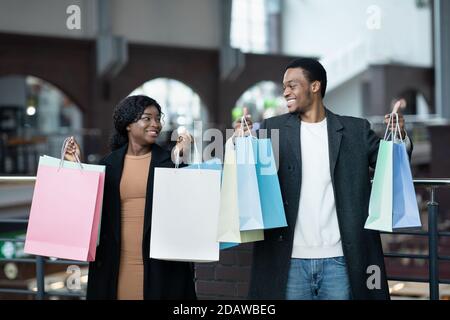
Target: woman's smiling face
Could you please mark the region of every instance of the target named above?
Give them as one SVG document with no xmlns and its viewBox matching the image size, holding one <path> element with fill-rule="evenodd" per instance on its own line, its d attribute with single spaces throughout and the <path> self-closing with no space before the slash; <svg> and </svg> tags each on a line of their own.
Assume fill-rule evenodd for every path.
<svg viewBox="0 0 450 320">
<path fill-rule="evenodd" d="M 155 143 L 159 135 L 162 128 L 161 119 L 161 114 L 155 106 L 148 106 L 144 111 L 140 118 L 136 121 L 127 126 L 129 140 L 143 146 L 148 145 Z"/>
</svg>

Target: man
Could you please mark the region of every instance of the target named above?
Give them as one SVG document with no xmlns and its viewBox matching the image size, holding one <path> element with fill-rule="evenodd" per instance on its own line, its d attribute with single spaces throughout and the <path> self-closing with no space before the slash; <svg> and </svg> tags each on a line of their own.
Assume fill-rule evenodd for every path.
<svg viewBox="0 0 450 320">
<path fill-rule="evenodd" d="M 320 63 L 313 59 L 296 59 L 286 67 L 283 80 L 284 94 L 290 113 L 264 120 L 259 129 L 266 129 L 268 137 L 273 129 L 279 129 L 279 169 L 278 173 L 288 227 L 265 231 L 265 240 L 255 243 L 249 298 L 254 299 L 304 299 L 311 300 L 334 299 L 390 299 L 379 232 L 363 228 L 368 215 L 368 206 L 371 188 L 369 167 L 375 168 L 380 138 L 370 129 L 370 123 L 364 119 L 336 115 L 326 108 L 323 103 L 327 84 L 326 71 Z M 403 117 L 399 113 L 399 123 L 403 137 L 405 137 Z M 407 149 L 413 149 L 407 137 Z M 234 128 L 241 127 L 239 122 Z"/>
</svg>

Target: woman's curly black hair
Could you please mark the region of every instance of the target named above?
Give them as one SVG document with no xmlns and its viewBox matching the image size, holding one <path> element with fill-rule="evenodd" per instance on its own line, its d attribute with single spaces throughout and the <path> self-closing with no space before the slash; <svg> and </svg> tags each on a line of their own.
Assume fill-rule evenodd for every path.
<svg viewBox="0 0 450 320">
<path fill-rule="evenodd" d="M 147 107 L 152 106 L 156 107 L 160 114 L 162 116 L 161 107 L 154 99 L 144 95 L 135 95 L 133 96 L 129 96 L 118 103 L 114 110 L 113 115 L 114 132 L 113 133 L 110 140 L 110 147 L 112 151 L 118 149 L 128 143 L 128 133 L 126 129 L 127 126 L 132 123 L 138 121 Z"/>
</svg>

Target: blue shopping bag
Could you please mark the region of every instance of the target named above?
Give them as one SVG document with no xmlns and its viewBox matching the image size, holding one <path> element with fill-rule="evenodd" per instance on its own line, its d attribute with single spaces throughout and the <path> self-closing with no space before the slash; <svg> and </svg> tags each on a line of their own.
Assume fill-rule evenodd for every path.
<svg viewBox="0 0 450 320">
<path fill-rule="evenodd" d="M 286 227 L 287 223 L 277 171 L 271 140 L 269 139 L 253 139 L 253 149 L 256 160 L 256 171 L 263 219 L 264 229 L 269 229 L 282 227 Z"/>
<path fill-rule="evenodd" d="M 211 159 L 201 163 L 197 163 L 189 165 L 190 166 L 183 167 L 183 169 L 201 169 L 220 170 L 221 172 L 222 168 L 222 163 L 220 159 L 216 158 L 213 158 Z"/>
<path fill-rule="evenodd" d="M 394 143 L 393 148 L 393 228 L 408 228 L 421 227 L 420 215 L 419 213 L 415 191 L 406 148 L 404 143 Z"/>
<path fill-rule="evenodd" d="M 240 244 L 238 243 L 224 242 L 220 242 L 220 250 L 223 250 L 238 246 Z"/>
<path fill-rule="evenodd" d="M 254 152 L 253 141 L 258 139 L 249 135 L 248 137 L 238 137 L 235 139 L 237 172 L 237 179 L 238 201 L 240 229 L 241 231 L 254 230 L 259 230 L 264 229 L 264 227 L 257 176 L 256 171 L 256 160 Z"/>
</svg>

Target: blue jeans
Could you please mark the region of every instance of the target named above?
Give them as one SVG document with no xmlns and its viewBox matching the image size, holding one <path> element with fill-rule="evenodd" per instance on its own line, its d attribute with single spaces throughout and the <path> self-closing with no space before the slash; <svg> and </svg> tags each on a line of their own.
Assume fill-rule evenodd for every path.
<svg viewBox="0 0 450 320">
<path fill-rule="evenodd" d="M 345 258 L 342 256 L 338 257 L 319 259 L 300 259 L 292 258 L 288 278 L 286 297 L 287 300 L 351 300 L 351 292 Z"/>
</svg>

